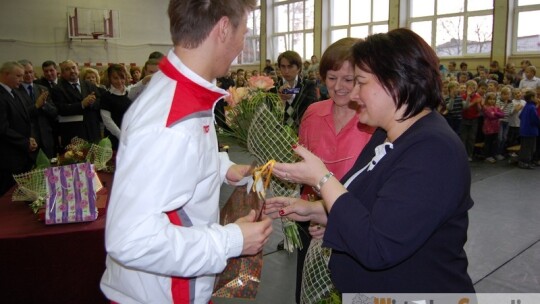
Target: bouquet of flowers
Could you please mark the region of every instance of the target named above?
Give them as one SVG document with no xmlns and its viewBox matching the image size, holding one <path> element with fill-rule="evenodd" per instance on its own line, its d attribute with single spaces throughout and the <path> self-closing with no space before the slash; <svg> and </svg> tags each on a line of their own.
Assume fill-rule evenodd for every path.
<svg viewBox="0 0 540 304">
<path fill-rule="evenodd" d="M 267 164 L 272 161 L 283 162 L 294 162 L 298 160 L 291 147 L 298 142 L 297 132 L 290 127 L 283 124 L 284 110 L 283 102 L 277 94 L 268 92 L 275 85 L 271 77 L 261 76 L 255 76 L 248 79 L 249 87 L 229 88 L 230 95 L 224 100 L 228 103 L 228 110 L 225 114 L 225 123 L 228 128 L 219 128 L 218 135 L 222 143 L 235 144 L 249 151 L 257 160 L 261 164 Z M 299 197 L 300 192 L 300 185 L 283 181 L 269 175 L 269 182 L 263 184 L 270 189 L 263 192 L 275 196 Z M 297 248 L 302 248 L 296 223 L 286 218 L 282 218 L 283 228 L 285 236 L 284 248 L 290 252 Z M 262 166 L 271 172 L 272 166 Z"/>
</svg>

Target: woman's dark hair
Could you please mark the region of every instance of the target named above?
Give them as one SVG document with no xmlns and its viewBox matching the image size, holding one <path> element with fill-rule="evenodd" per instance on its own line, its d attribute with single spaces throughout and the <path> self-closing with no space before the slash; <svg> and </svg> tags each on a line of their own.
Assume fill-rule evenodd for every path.
<svg viewBox="0 0 540 304">
<path fill-rule="evenodd" d="M 125 78 L 127 77 L 127 73 L 126 69 L 123 65 L 119 64 L 111 64 L 107 69 L 107 75 L 110 80 L 112 73 L 117 73 L 117 74 L 122 76 Z"/>
<path fill-rule="evenodd" d="M 405 120 L 418 114 L 425 108 L 435 109 L 442 102 L 442 83 L 439 71 L 439 59 L 431 47 L 418 35 L 409 29 L 399 28 L 383 34 L 375 34 L 367 37 L 365 41 L 360 41 L 353 46 L 353 57 L 356 66 L 362 70 L 374 75 L 378 81 L 393 99 L 398 109 L 405 106 L 405 111 L 401 120 Z"/>
</svg>

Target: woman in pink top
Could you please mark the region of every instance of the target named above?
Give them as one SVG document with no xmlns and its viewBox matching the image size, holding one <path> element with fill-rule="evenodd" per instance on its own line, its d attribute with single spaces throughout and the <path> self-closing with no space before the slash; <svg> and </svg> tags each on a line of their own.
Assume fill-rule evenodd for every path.
<svg viewBox="0 0 540 304">
<path fill-rule="evenodd" d="M 351 101 L 349 96 L 354 86 L 354 68 L 351 50 L 353 45 L 359 39 L 349 38 L 344 38 L 330 45 L 322 56 L 319 66 L 319 73 L 327 88 L 330 99 L 311 104 L 307 109 L 302 118 L 299 130 L 299 143 L 321 158 L 329 170 L 339 179 L 343 177 L 354 164 L 361 151 L 370 139 L 374 129 L 366 125 L 359 123 L 359 118 L 357 114 L 357 104 Z M 299 304 L 303 266 L 310 239 L 308 233 L 300 233 L 305 248 L 298 250 L 296 300 Z M 321 238 L 325 230 L 320 226 L 308 228 L 314 238 Z M 311 187 L 304 187 L 302 192 L 304 196 L 315 193 Z M 308 223 L 300 223 L 307 231 Z"/>
<path fill-rule="evenodd" d="M 373 132 L 373 128 L 360 123 L 357 114 L 356 104 L 350 101 L 349 95 L 354 85 L 354 67 L 350 61 L 350 50 L 353 44 L 359 40 L 352 38 L 344 38 L 331 45 L 323 55 L 320 64 L 320 74 L 328 89 L 330 99 L 314 103 L 308 107 L 302 118 L 299 133 L 299 142 L 313 153 L 322 159 L 329 170 L 339 179 L 344 176 L 353 165 L 365 145 L 369 140 Z"/>
</svg>

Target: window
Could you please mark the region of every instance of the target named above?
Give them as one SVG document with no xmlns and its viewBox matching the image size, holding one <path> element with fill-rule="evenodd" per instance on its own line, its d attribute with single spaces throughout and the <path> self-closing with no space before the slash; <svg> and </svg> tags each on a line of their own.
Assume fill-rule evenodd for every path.
<svg viewBox="0 0 540 304">
<path fill-rule="evenodd" d="M 272 3 L 272 26 L 271 41 L 269 49 L 268 57 L 276 59 L 279 54 L 287 50 L 292 50 L 298 52 L 302 58 L 311 58 L 314 52 L 314 0 L 274 0 Z"/>
<path fill-rule="evenodd" d="M 331 0 L 328 11 L 330 20 L 329 29 L 329 44 L 345 37 L 349 37 L 364 38 L 371 34 L 388 32 L 389 4 L 389 0 Z"/>
<path fill-rule="evenodd" d="M 247 24 L 248 30 L 247 35 L 246 33 L 244 48 L 237 58 L 233 62 L 233 64 L 255 64 L 259 63 L 260 55 L 260 33 L 261 15 L 260 0 L 257 1 L 257 6 L 248 16 Z"/>
<path fill-rule="evenodd" d="M 540 49 L 540 28 L 538 25 L 538 20 L 540 20 L 540 0 L 515 0 L 514 19 L 513 37 L 514 41 L 512 41 L 513 49 L 513 53 L 531 53 L 533 52 L 538 53 Z"/>
<path fill-rule="evenodd" d="M 493 0 L 456 0 L 452 1 L 444 0 L 410 0 L 409 13 L 409 27 L 418 34 L 436 50 L 437 55 L 441 56 L 459 56 L 481 54 L 486 54 L 491 53 L 493 21 Z"/>
</svg>

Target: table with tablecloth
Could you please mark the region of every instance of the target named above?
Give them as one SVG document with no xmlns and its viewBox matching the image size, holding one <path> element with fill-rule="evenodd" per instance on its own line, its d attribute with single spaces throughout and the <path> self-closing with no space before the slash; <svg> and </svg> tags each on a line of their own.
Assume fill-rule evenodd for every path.
<svg viewBox="0 0 540 304">
<path fill-rule="evenodd" d="M 106 208 L 100 208 L 98 219 L 92 222 L 54 225 L 47 225 L 36 216 L 26 202 L 12 202 L 10 191 L 0 198 L 0 291 L 0 303 L 109 303 L 100 290 L 99 283 L 105 268 L 105 259 L 104 232 L 106 219 L 105 214 Z M 98 192 L 98 200 L 103 202 L 107 200 L 108 190 L 112 185 L 113 176 L 109 173 L 98 173 L 104 188 Z"/>
</svg>

